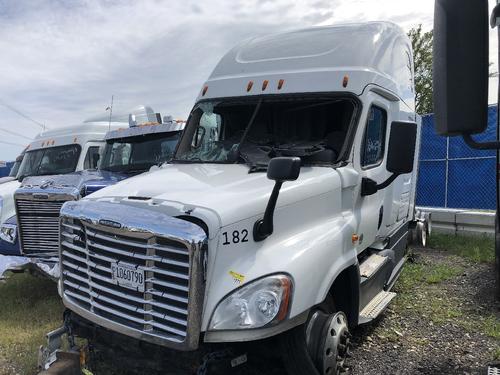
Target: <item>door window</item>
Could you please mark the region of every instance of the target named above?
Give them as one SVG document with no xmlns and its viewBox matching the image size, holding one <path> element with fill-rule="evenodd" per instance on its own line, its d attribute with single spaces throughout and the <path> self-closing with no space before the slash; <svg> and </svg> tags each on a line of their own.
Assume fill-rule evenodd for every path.
<svg viewBox="0 0 500 375">
<path fill-rule="evenodd" d="M 89 146 L 84 162 L 84 170 L 95 169 L 97 169 L 97 167 L 99 159 L 99 146 L 91 146 L 90 148 Z"/>
<path fill-rule="evenodd" d="M 362 150 L 361 165 L 363 167 L 371 167 L 379 165 L 383 159 L 385 147 L 385 140 L 387 121 L 387 114 L 385 110 L 375 106 L 373 106 L 370 110 L 364 137 Z"/>
</svg>

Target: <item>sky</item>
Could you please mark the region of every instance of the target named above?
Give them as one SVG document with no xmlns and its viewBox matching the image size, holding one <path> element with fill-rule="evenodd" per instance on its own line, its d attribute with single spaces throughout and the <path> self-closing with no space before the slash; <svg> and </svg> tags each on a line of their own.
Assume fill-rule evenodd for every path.
<svg viewBox="0 0 500 375">
<path fill-rule="evenodd" d="M 347 22 L 386 20 L 395 22 L 407 30 L 422 23 L 424 30 L 432 29 L 434 0 L 382 0 L 193 0 L 0 0 L 0 142 L 0 160 L 13 160 L 22 149 L 41 129 L 41 123 L 50 128 L 81 123 L 86 118 L 104 112 L 114 95 L 114 112 L 125 112 L 139 104 L 149 105 L 162 114 L 170 114 L 177 118 L 186 118 L 202 85 L 223 54 L 242 40 L 255 36 L 298 28 Z M 491 44 L 491 59 L 496 65 L 496 36 Z"/>
</svg>

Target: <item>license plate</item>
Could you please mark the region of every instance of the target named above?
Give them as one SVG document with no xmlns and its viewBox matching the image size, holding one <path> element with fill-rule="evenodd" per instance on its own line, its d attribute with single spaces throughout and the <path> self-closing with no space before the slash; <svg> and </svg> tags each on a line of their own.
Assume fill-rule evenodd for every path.
<svg viewBox="0 0 500 375">
<path fill-rule="evenodd" d="M 112 278 L 113 282 L 120 286 L 144 292 L 145 288 L 145 280 L 144 269 L 130 265 L 125 264 L 117 262 L 111 264 Z"/>
</svg>

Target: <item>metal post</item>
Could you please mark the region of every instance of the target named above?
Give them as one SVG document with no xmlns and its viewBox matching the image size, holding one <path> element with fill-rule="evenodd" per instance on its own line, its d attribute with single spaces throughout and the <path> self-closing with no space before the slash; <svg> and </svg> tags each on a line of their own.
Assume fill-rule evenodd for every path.
<svg viewBox="0 0 500 375">
<path fill-rule="evenodd" d="M 499 181 L 500 175 L 499 171 L 500 159 L 500 152 L 497 147 L 496 154 L 496 166 L 495 170 L 496 176 L 496 204 L 495 227 L 495 265 L 496 287 L 496 294 L 497 300 L 500 300 L 500 219 L 499 215 L 500 209 L 500 185 Z M 498 84 L 497 111 L 497 131 L 496 138 L 498 142 L 500 138 L 500 84 Z M 498 44 L 500 45 L 500 27 L 498 27 L 498 18 L 497 21 Z M 498 56 L 498 62 L 500 65 L 500 49 L 499 47 Z M 500 0 L 497 0 L 497 4 L 500 4 Z"/>
<path fill-rule="evenodd" d="M 498 180 L 500 177 L 499 169 L 500 157 L 500 151 L 497 147 L 496 154 L 497 157 L 495 165 L 497 202 L 497 209 L 495 215 L 495 266 L 496 288 L 496 294 L 497 300 L 500 300 L 500 219 L 499 215 L 500 209 L 500 185 Z M 500 139 L 500 81 L 498 85 L 497 108 L 497 140 L 498 142 Z M 498 40 L 499 47 L 500 45 L 500 27 L 498 27 L 498 18 L 496 21 Z M 498 50 L 499 65 L 500 63 L 500 47 Z M 499 3 L 500 5 L 500 0 L 497 0 L 497 7 Z"/>
<path fill-rule="evenodd" d="M 446 137 L 446 151 L 445 170 L 445 208 L 448 208 L 448 185 L 449 175 L 448 177 L 449 171 L 449 137 Z"/>
<path fill-rule="evenodd" d="M 109 118 L 108 131 L 110 131 L 110 129 L 112 118 L 113 107 L 114 95 L 112 95 L 111 101 L 110 112 Z"/>
</svg>

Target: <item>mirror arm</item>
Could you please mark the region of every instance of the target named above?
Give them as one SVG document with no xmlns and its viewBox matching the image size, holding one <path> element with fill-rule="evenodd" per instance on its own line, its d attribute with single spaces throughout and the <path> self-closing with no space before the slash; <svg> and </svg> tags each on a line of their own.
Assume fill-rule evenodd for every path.
<svg viewBox="0 0 500 375">
<path fill-rule="evenodd" d="M 470 147 L 475 149 L 484 150 L 495 150 L 500 149 L 500 141 L 493 141 L 481 143 L 477 142 L 468 134 L 463 134 L 462 136 L 466 144 Z"/>
<path fill-rule="evenodd" d="M 256 221 L 253 228 L 253 232 L 254 240 L 258 242 L 263 240 L 273 233 L 273 218 L 276 205 L 280 190 L 284 181 L 276 181 L 266 208 L 263 219 Z"/>
<path fill-rule="evenodd" d="M 390 185 L 399 175 L 400 174 L 393 173 L 387 180 L 382 183 L 377 185 L 377 190 L 380 190 L 384 189 Z"/>
<path fill-rule="evenodd" d="M 384 189 L 390 185 L 399 175 L 400 174 L 393 173 L 389 178 L 380 184 L 378 184 L 373 180 L 369 178 L 362 178 L 361 192 L 361 196 L 367 196 L 375 194 L 378 191 Z"/>
</svg>

